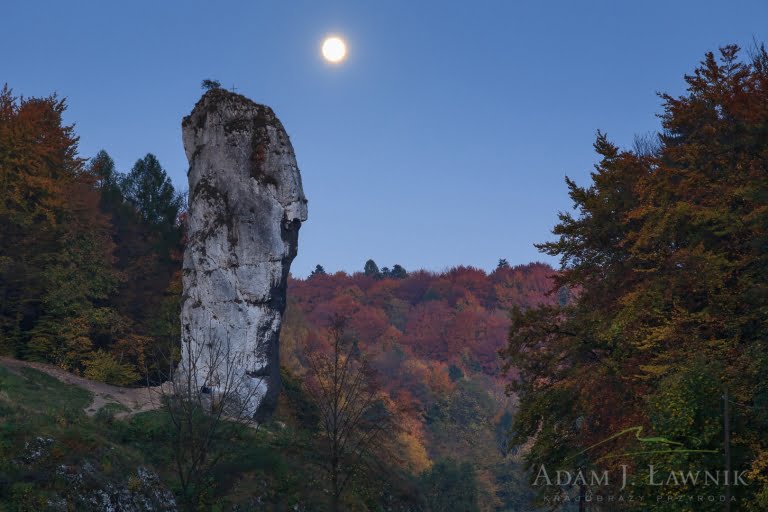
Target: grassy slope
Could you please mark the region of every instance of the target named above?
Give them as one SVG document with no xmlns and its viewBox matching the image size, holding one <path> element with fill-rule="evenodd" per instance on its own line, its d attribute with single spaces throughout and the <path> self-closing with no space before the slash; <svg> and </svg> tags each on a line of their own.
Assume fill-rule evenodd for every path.
<svg viewBox="0 0 768 512">
<path fill-rule="evenodd" d="M 155 499 L 175 487 L 168 419 L 162 410 L 140 413 L 124 421 L 113 418 L 120 406 L 107 406 L 94 417 L 88 417 L 84 411 L 93 398 L 89 392 L 30 368 L 12 369 L 0 366 L 0 511 L 73 510 L 105 510 L 104 502 L 94 503 L 96 499 L 116 500 L 121 490 L 135 503 Z M 323 510 L 324 496 L 321 476 L 311 444 L 312 433 L 307 428 L 307 405 L 296 385 L 292 386 L 289 378 L 276 421 L 257 431 L 243 428 L 233 436 L 218 443 L 225 457 L 211 476 L 216 485 L 204 506 L 213 510 Z M 349 497 L 349 510 L 375 510 L 383 495 L 394 504 L 402 503 L 401 479 L 393 477 L 391 481 L 371 481 L 357 485 Z M 147 484 L 139 478 L 138 468 L 146 468 L 159 475 L 159 482 Z"/>
</svg>

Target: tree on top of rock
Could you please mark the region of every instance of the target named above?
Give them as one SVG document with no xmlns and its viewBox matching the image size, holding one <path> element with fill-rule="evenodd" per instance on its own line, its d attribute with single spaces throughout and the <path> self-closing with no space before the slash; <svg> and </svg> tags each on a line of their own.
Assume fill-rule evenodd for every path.
<svg viewBox="0 0 768 512">
<path fill-rule="evenodd" d="M 221 88 L 221 84 L 220 81 L 212 79 L 204 79 L 201 83 L 201 88 L 206 91 L 209 91 L 213 89 L 217 89 Z"/>
</svg>

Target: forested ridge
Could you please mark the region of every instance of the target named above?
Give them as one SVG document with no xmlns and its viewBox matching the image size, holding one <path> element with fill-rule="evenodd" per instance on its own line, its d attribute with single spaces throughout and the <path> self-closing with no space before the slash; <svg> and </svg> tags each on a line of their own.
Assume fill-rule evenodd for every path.
<svg viewBox="0 0 768 512">
<path fill-rule="evenodd" d="M 221 468 L 209 468 L 210 481 L 195 494 L 196 503 L 246 503 L 254 487 L 275 511 L 294 503 L 326 503 L 316 483 L 328 476 L 317 468 L 324 459 L 321 392 L 327 383 L 317 370 L 337 356 L 343 331 L 343 361 L 355 361 L 376 399 L 365 413 L 394 422 L 390 435 L 365 453 L 365 466 L 350 472 L 353 484 L 333 498 L 353 510 L 377 510 L 385 495 L 394 510 L 528 510 L 558 507 L 555 496 L 573 509 L 579 499 L 626 495 L 628 487 L 637 500 L 605 505 L 608 510 L 722 511 L 726 499 L 734 510 L 768 510 L 768 55 L 761 46 L 746 55 L 733 45 L 706 56 L 685 82 L 688 90 L 679 97 L 662 94 L 661 131 L 624 150 L 599 131 L 594 146 L 599 159 L 588 185 L 565 181 L 575 210 L 561 213 L 551 241 L 538 245 L 543 253 L 561 260 L 557 270 L 540 263 L 512 266 L 503 259 L 492 272 L 462 266 L 435 273 L 362 261 L 360 271 L 328 273 L 321 264 L 305 279 L 290 278 L 281 341 L 283 391 L 274 423 L 256 437 L 240 433 L 220 444 L 229 452 L 245 449 L 261 453 L 264 466 L 228 465 L 239 478 L 223 483 Z M 6 86 L 0 94 L 0 354 L 48 363 L 91 379 L 119 385 L 157 384 L 161 379 L 158 355 L 178 356 L 181 255 L 184 249 L 184 199 L 154 156 L 148 153 L 122 174 L 105 151 L 86 159 L 78 153 L 75 129 L 62 123 L 65 102 L 58 98 L 19 98 Z M 106 424 L 116 437 L 139 446 L 146 459 L 162 467 L 159 436 L 166 424 L 160 415 Z M 749 484 L 702 487 L 691 482 L 648 486 L 652 466 L 657 473 L 738 471 Z M 2 480 L 13 474 L 42 483 L 38 468 L 21 470 L 6 461 L 0 467 L 0 494 L 22 503 L 54 492 L 43 483 L 20 488 Z M 542 485 L 541 468 L 626 475 L 627 480 Z M 29 434 L 7 421 L 7 439 L 0 449 L 8 461 Z M 3 372 L 2 383 L 12 391 L 26 388 L 17 378 Z M 52 415 L 51 424 L 70 426 L 84 420 Z M 13 412 L 17 424 L 25 417 L 21 408 Z M 3 398 L 0 409 L 11 415 L 11 406 Z M 87 444 L 77 433 L 71 446 Z M 88 398 L 77 395 L 75 410 Z"/>
<path fill-rule="evenodd" d="M 516 457 L 510 456 L 506 440 L 515 402 L 505 394 L 505 381 L 498 352 L 505 346 L 509 328 L 508 312 L 513 306 L 527 307 L 567 300 L 567 293 L 551 294 L 553 269 L 546 264 L 511 266 L 503 259 L 491 274 L 472 267 L 457 267 L 441 273 L 409 272 L 399 264 L 391 267 L 398 277 L 391 277 L 392 271 L 369 260 L 361 273 L 327 275 L 322 267 L 307 279 L 289 281 L 289 301 L 281 338 L 281 356 L 285 370 L 300 378 L 307 374 L 307 354 L 330 352 L 329 339 L 323 334 L 333 319 L 341 316 L 362 357 L 372 368 L 371 376 L 381 388 L 391 409 L 400 411 L 399 422 L 404 428 L 397 434 L 395 454 L 387 452 L 382 456 L 396 461 L 414 475 L 422 474 L 424 488 L 444 497 L 434 505 L 439 510 L 502 510 L 530 507 L 526 479 Z"/>
</svg>

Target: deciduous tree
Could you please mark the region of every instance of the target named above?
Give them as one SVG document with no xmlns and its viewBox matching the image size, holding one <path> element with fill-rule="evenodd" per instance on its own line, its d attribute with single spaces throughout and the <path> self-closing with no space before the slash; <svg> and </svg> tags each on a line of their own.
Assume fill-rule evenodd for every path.
<svg viewBox="0 0 768 512">
<path fill-rule="evenodd" d="M 333 511 L 342 510 L 341 505 L 342 496 L 356 474 L 368 466 L 372 452 L 383 447 L 386 440 L 396 435 L 397 425 L 392 410 L 388 407 L 384 395 L 378 386 L 372 370 L 357 348 L 355 341 L 345 336 L 345 322 L 339 316 L 332 321 L 330 332 L 331 353 L 315 352 L 307 355 L 309 378 L 307 388 L 320 413 L 321 448 L 323 453 L 323 467 L 327 473 L 331 484 L 331 502 Z"/>
</svg>

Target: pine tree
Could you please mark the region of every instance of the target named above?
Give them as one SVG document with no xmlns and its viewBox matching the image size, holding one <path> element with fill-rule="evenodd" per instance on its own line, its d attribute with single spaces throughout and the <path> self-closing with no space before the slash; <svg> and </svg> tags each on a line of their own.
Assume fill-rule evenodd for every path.
<svg viewBox="0 0 768 512">
<path fill-rule="evenodd" d="M 326 275 L 326 271 L 322 265 L 318 264 L 312 272 L 311 272 L 309 277 L 320 276 Z"/>
<path fill-rule="evenodd" d="M 183 205 L 183 197 L 176 192 L 167 174 L 155 156 L 149 153 L 143 159 L 139 159 L 125 178 L 122 187 L 125 197 L 132 203 L 147 224 L 163 229 L 169 230 L 176 226 L 179 213 Z"/>
</svg>

